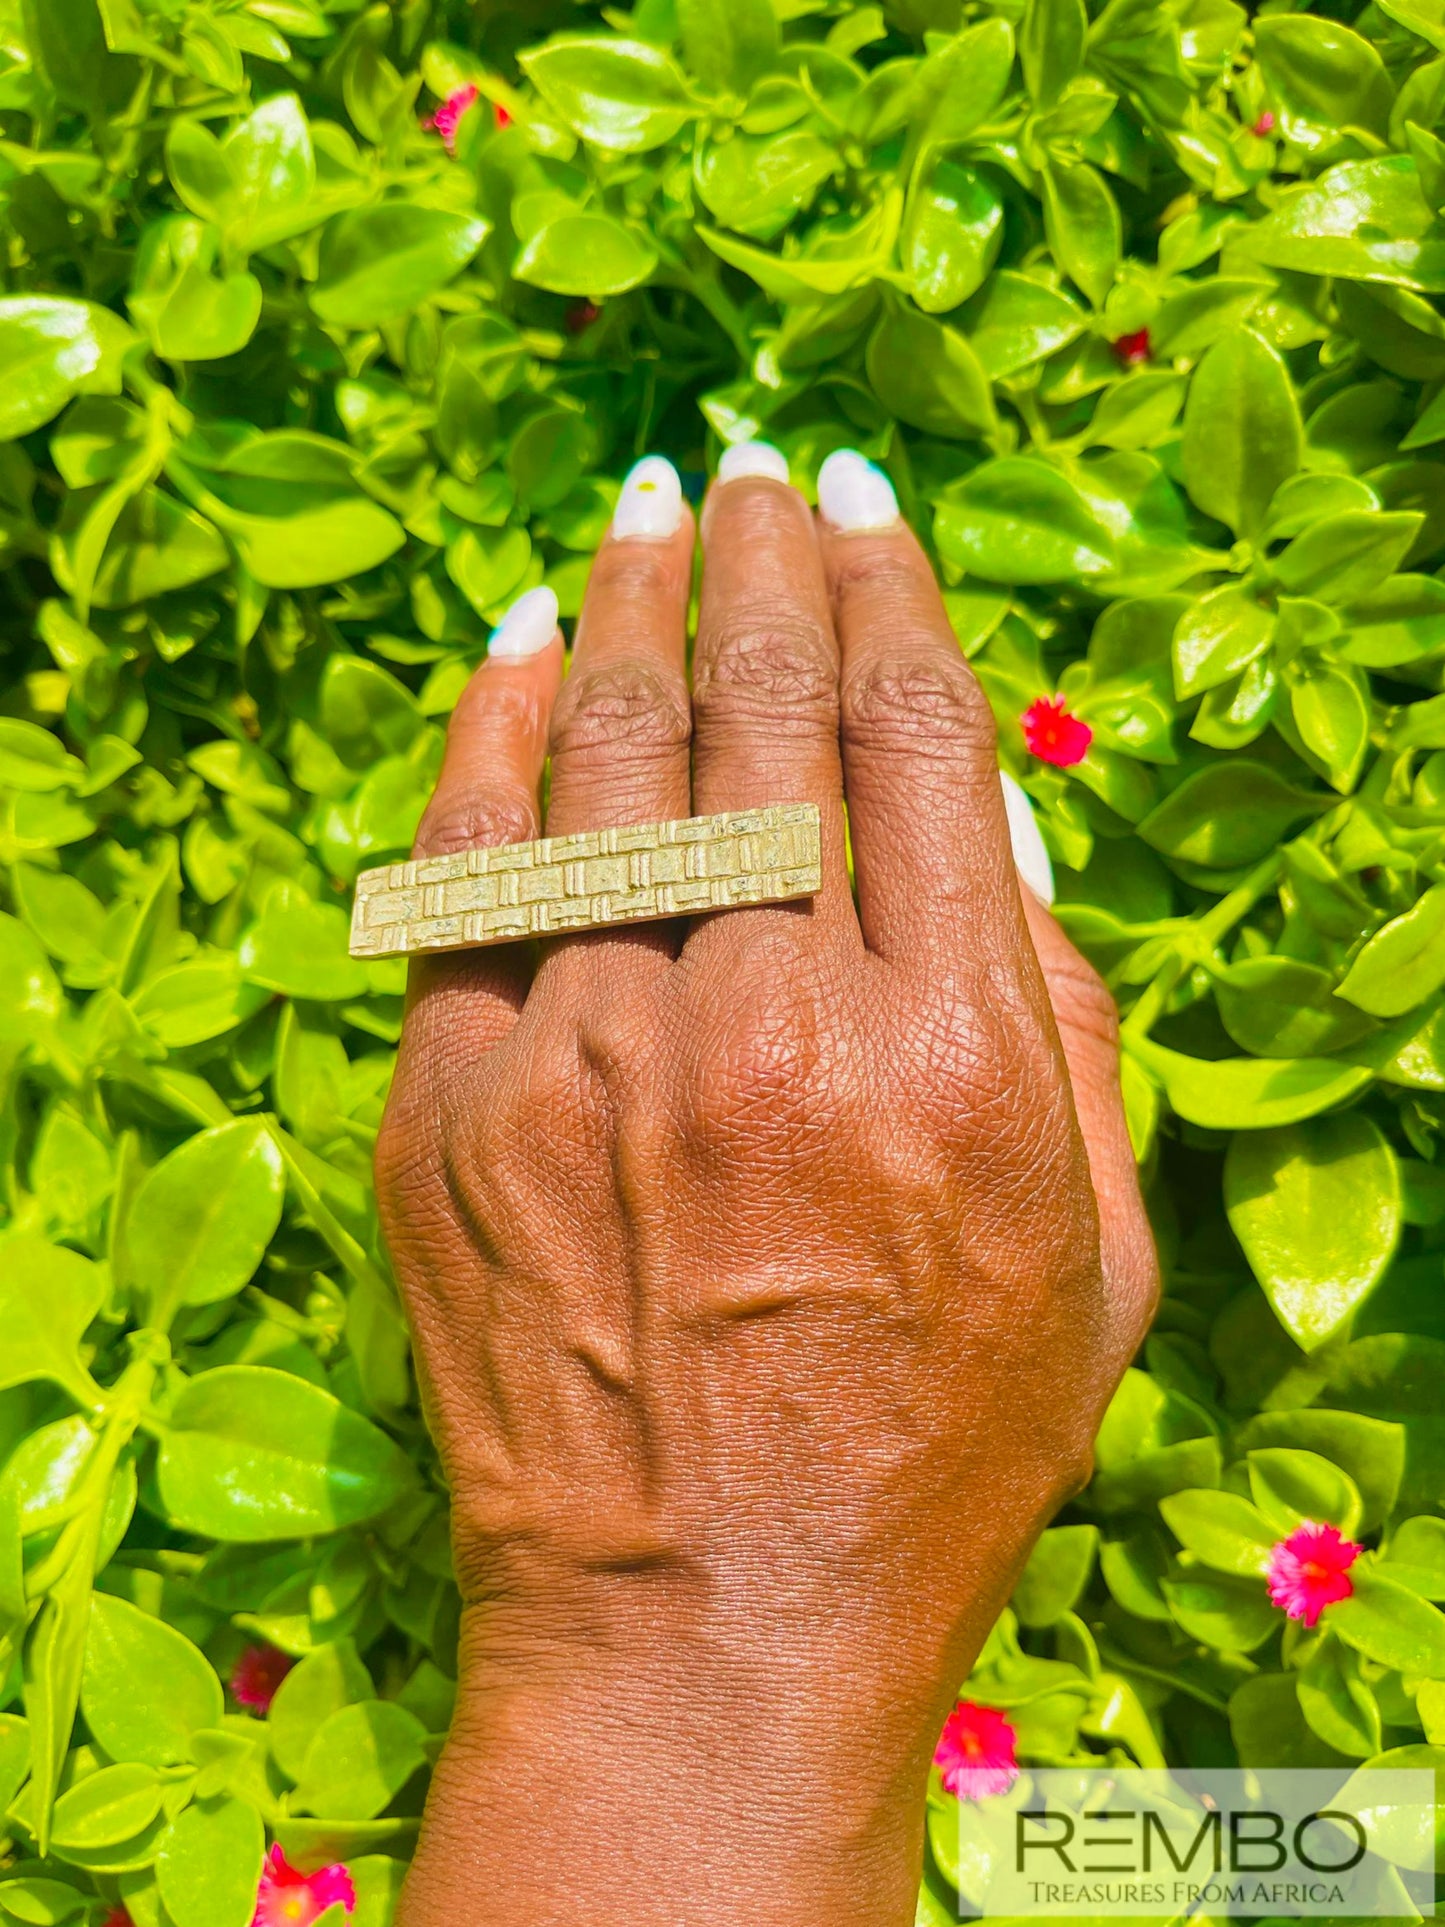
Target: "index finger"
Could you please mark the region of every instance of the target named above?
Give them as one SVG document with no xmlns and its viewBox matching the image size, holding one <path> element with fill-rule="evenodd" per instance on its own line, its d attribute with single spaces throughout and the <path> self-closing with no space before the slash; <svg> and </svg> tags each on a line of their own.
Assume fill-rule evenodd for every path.
<svg viewBox="0 0 1445 1927">
<path fill-rule="evenodd" d="M 1015 956 L 1028 945 L 998 770 L 995 727 L 987 699 L 959 649 L 928 559 L 901 518 L 888 477 L 854 451 L 831 455 L 819 475 L 820 542 L 841 653 L 841 730 L 845 781 L 863 937 L 871 950 L 900 961 L 943 946 L 954 956 L 985 951 Z"/>
</svg>

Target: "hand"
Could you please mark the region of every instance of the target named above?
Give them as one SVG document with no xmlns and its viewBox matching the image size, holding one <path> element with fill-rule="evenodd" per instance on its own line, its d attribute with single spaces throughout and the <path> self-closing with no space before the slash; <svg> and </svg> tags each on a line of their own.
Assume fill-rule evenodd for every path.
<svg viewBox="0 0 1445 1927">
<path fill-rule="evenodd" d="M 906 1926 L 913 1918 L 927 1768 L 945 1712 L 1040 1529 L 1087 1476 L 1093 1433 L 1152 1310 L 1156 1271 L 1119 1099 L 1113 1008 L 1104 988 L 1014 874 L 989 707 L 958 650 L 928 566 L 881 476 L 854 456 L 829 465 L 819 520 L 784 481 L 757 472 L 714 485 L 703 516 L 704 577 L 690 692 L 685 641 L 695 528 L 665 463 L 634 475 L 594 569 L 566 682 L 562 640 L 533 600 L 501 632 L 458 706 L 418 854 L 534 838 L 549 746 L 548 834 L 810 799 L 822 807 L 824 886 L 814 901 L 455 956 L 418 965 L 377 1164 L 385 1226 L 415 1333 L 428 1413 L 451 1485 L 464 1622 L 459 1707 L 402 1911 L 404 1924 Z M 845 850 L 844 795 L 858 882 L 855 908 Z"/>
</svg>

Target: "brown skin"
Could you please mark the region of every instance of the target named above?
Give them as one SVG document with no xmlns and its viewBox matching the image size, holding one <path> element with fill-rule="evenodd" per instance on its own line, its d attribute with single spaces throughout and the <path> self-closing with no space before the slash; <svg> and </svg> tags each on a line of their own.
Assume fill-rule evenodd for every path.
<svg viewBox="0 0 1445 1927">
<path fill-rule="evenodd" d="M 597 559 L 566 684 L 560 635 L 537 658 L 484 665 L 459 704 L 419 854 L 541 835 L 538 790 L 550 745 L 549 834 L 807 799 L 823 809 L 824 888 L 816 900 L 634 930 L 465 954 L 419 966 L 377 1162 L 384 1221 L 417 1342 L 428 1413 L 451 1486 L 464 1613 L 460 1700 L 401 1910 L 401 1927 L 912 1927 L 928 1763 L 946 1711 L 1041 1528 L 1087 1476 L 1094 1430 L 1151 1314 L 1157 1274 L 1119 1100 L 1114 1010 L 1101 983 L 1015 878 L 987 703 L 959 653 L 925 558 L 908 531 L 831 531 L 786 485 L 756 477 L 715 487 L 703 518 L 704 588 L 690 691 L 685 631 L 694 526 L 669 541 L 609 538 Z M 845 792 L 858 882 L 856 908 L 845 862 Z"/>
</svg>

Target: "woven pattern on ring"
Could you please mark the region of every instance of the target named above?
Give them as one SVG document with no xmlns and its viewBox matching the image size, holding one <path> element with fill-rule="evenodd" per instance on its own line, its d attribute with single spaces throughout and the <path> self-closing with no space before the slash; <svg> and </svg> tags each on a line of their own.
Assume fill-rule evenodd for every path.
<svg viewBox="0 0 1445 1927">
<path fill-rule="evenodd" d="M 356 883 L 350 954 L 362 958 L 450 950 L 812 896 L 821 886 L 819 810 L 807 802 L 683 819 L 659 824 L 611 828 L 394 864 L 363 873 Z"/>
</svg>

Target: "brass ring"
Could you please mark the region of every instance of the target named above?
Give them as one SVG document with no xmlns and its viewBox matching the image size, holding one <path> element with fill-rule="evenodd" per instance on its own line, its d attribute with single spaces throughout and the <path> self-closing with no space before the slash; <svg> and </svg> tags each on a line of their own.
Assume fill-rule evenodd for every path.
<svg viewBox="0 0 1445 1927">
<path fill-rule="evenodd" d="M 350 947 L 352 957 L 373 958 L 460 949 L 811 897 L 821 888 L 820 813 L 816 804 L 803 803 L 586 832 L 397 863 L 362 873 L 356 885 Z"/>
</svg>

